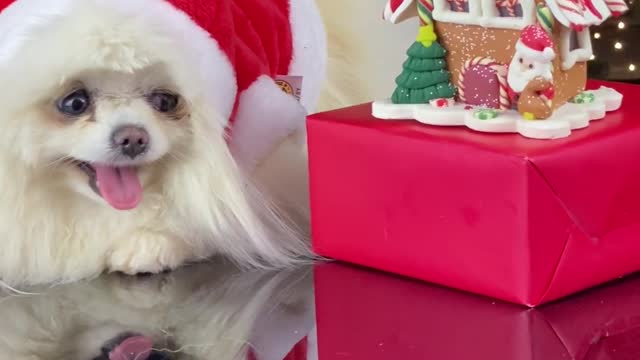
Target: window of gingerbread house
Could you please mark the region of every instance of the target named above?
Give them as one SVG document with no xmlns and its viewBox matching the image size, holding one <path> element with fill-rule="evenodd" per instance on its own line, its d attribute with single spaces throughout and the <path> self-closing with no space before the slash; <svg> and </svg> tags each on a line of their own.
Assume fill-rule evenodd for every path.
<svg viewBox="0 0 640 360">
<path fill-rule="evenodd" d="M 481 6 L 479 0 L 434 0 L 433 3 L 434 7 L 433 14 L 435 20 L 438 21 L 463 24 L 477 24 L 477 23 L 481 16 Z"/>
<path fill-rule="evenodd" d="M 497 14 L 499 17 L 516 18 L 523 18 L 523 10 L 522 5 L 519 0 L 496 0 L 495 5 L 497 9 Z"/>
<path fill-rule="evenodd" d="M 561 65 L 563 70 L 570 70 L 576 63 L 589 61 L 593 53 L 592 49 L 590 32 L 588 28 L 578 31 L 572 28 L 562 27 L 561 36 L 560 48 L 562 63 Z"/>
<path fill-rule="evenodd" d="M 482 0 L 482 10 L 485 26 L 497 28 L 514 29 L 521 29 L 527 26 L 535 23 L 535 0 Z"/>
<path fill-rule="evenodd" d="M 477 25 L 492 28 L 515 29 L 521 29 L 531 24 L 535 23 L 535 0 L 434 0 L 434 7 L 433 16 L 436 21 L 447 22 L 460 24 Z"/>
<path fill-rule="evenodd" d="M 451 12 L 465 13 L 469 13 L 469 1 L 467 0 L 447 0 Z"/>
</svg>

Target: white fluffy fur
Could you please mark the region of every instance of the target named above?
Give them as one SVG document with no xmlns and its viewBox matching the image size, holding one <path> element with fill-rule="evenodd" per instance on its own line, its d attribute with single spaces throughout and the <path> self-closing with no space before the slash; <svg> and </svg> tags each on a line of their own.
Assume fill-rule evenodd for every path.
<svg viewBox="0 0 640 360">
<path fill-rule="evenodd" d="M 100 274 L 104 270 L 130 273 L 155 272 L 222 253 L 245 265 L 256 266 L 287 266 L 309 253 L 307 244 L 274 211 L 263 195 L 253 189 L 251 175 L 239 171 L 224 138 L 224 114 L 208 96 L 207 89 L 210 83 L 202 80 L 202 74 L 192 68 L 189 57 L 177 50 L 179 44 L 147 16 L 124 16 L 102 0 L 76 2 L 72 15 L 49 19 L 43 27 L 33 29 L 12 60 L 6 59 L 0 66 L 0 81 L 10 92 L 0 99 L 3 131 L 0 135 L 0 182 L 4 190 L 0 194 L 0 231 L 3 235 L 0 251 L 0 279 L 11 284 L 71 281 Z M 98 199 L 92 199 L 87 186 L 80 183 L 58 160 L 66 155 L 88 161 L 105 157 L 104 146 L 113 127 L 124 118 L 144 122 L 160 146 L 155 157 L 150 154 L 146 162 L 165 155 L 157 164 L 143 164 L 144 202 L 133 212 L 117 212 Z M 97 87 L 110 87 L 109 80 L 121 75 L 135 80 L 143 87 L 146 81 L 171 82 L 189 102 L 189 118 L 178 125 L 156 121 L 133 102 L 103 110 L 96 124 L 71 126 L 52 119 L 46 108 L 54 109 L 53 101 L 65 83 L 86 72 L 94 72 L 86 77 L 97 83 Z M 118 98 L 120 89 L 109 88 Z M 143 5 L 147 1 L 129 2 Z"/>
<path fill-rule="evenodd" d="M 158 0 L 36 0 L 20 2 L 0 15 L 0 81 L 6 90 L 0 98 L 0 187 L 0 235 L 0 280 L 9 284 L 25 284 L 73 281 L 111 271 L 130 273 L 157 272 L 221 253 L 243 265 L 262 267 L 287 267 L 311 255 L 306 238 L 309 229 L 306 143 L 303 110 L 312 111 L 325 73 L 325 34 L 313 0 L 292 0 L 291 11 L 295 42 L 291 74 L 304 76 L 301 112 L 273 134 L 281 136 L 300 126 L 271 150 L 265 141 L 259 150 L 268 154 L 260 162 L 238 167 L 243 151 L 232 154 L 223 133 L 230 107 L 228 98 L 236 95 L 224 61 L 207 44 L 205 32 L 193 31 L 187 18 L 165 10 Z M 113 127 L 124 122 L 145 125 L 157 146 L 140 161 L 145 200 L 132 212 L 116 212 L 93 193 L 82 177 L 59 161 L 66 156 L 87 160 L 99 160 L 108 157 L 105 144 Z M 360 8 L 369 6 L 367 2 L 349 3 L 339 0 L 321 0 L 318 4 L 324 16 L 329 52 L 328 75 L 321 108 L 349 105 L 353 99 L 367 98 L 366 61 L 370 53 L 362 51 L 368 37 L 353 35 L 365 29 L 339 19 L 359 19 Z M 97 123 L 68 125 L 52 116 L 53 102 L 65 86 L 79 76 L 108 92 L 96 111 Z M 140 88 L 171 84 L 188 100 L 189 118 L 175 123 L 158 120 L 133 93 Z M 261 133 L 250 127 L 238 130 L 255 136 Z M 168 20 L 185 32 L 164 26 Z M 39 9 L 35 16 L 29 17 L 25 11 Z M 184 42 L 184 34 L 189 34 L 192 41 Z M 246 111 L 246 117 L 254 116 L 256 112 Z"/>
<path fill-rule="evenodd" d="M 154 338 L 156 348 L 167 347 L 176 353 L 175 359 L 207 360 L 212 359 L 247 360 L 246 352 L 252 347 L 261 360 L 282 359 L 301 338 L 309 334 L 309 360 L 318 359 L 313 347 L 315 318 L 311 275 L 309 270 L 290 272 L 250 272 L 241 273 L 225 264 L 217 263 L 183 268 L 172 273 L 141 279 L 112 275 L 89 282 L 72 284 L 48 289 L 33 289 L 39 293 L 33 296 L 12 296 L 0 294 L 0 359 L 23 360 L 43 360 L 58 359 L 81 360 L 97 358 L 103 345 L 123 333 L 136 333 Z"/>
</svg>

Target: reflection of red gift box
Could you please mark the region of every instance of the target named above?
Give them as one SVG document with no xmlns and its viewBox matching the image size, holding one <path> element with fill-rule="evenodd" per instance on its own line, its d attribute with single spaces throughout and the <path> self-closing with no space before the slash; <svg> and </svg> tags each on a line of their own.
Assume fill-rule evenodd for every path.
<svg viewBox="0 0 640 360">
<path fill-rule="evenodd" d="M 314 248 L 321 255 L 397 273 L 525 305 L 538 305 L 633 272 L 640 269 L 640 109 L 640 87 L 621 84 L 606 84 L 625 94 L 623 108 L 562 140 L 530 140 L 517 135 L 497 135 L 477 133 L 467 129 L 426 126 L 411 122 L 382 121 L 372 118 L 370 104 L 310 116 L 308 123 L 312 218 Z"/>
<path fill-rule="evenodd" d="M 530 309 L 452 290 L 337 264 L 323 264 L 315 268 L 315 282 L 319 354 L 321 359 L 359 359 L 375 360 L 398 359 L 436 359 L 459 360 L 477 359 L 506 360 L 555 360 L 578 359 L 586 360 L 640 359 L 640 277 L 594 290 L 576 297 L 535 309 Z"/>
</svg>

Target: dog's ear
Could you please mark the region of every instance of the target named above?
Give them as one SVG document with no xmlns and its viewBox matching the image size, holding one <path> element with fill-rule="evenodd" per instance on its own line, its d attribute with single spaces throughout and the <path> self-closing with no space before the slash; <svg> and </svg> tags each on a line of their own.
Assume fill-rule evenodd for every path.
<svg viewBox="0 0 640 360">
<path fill-rule="evenodd" d="M 286 267 L 300 261 L 301 258 L 310 258 L 310 249 L 300 236 L 266 198 L 250 182 L 248 176 L 244 176 L 234 160 L 227 145 L 222 121 L 213 121 L 203 114 L 215 114 L 215 111 L 198 111 L 196 108 L 191 117 L 193 140 L 186 154 L 181 154 L 180 161 L 175 161 L 168 172 L 164 189 L 167 200 L 167 210 L 172 212 L 170 218 L 175 219 L 172 225 L 180 234 L 190 234 L 187 240 L 199 247 L 227 255 L 241 265 L 256 267 Z"/>
</svg>

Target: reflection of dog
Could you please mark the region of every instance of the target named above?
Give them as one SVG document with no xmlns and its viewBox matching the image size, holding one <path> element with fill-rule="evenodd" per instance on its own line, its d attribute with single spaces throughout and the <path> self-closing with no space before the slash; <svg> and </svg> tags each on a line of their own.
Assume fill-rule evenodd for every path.
<svg viewBox="0 0 640 360">
<path fill-rule="evenodd" d="M 536 119 L 541 120 L 549 118 L 553 112 L 552 102 L 554 95 L 554 87 L 552 82 L 543 78 L 538 77 L 528 83 L 522 92 L 518 100 L 518 111 L 527 119 L 532 120 Z"/>
<path fill-rule="evenodd" d="M 163 7 L 195 0 L 92 0 L 46 1 L 17 0 L 0 14 L 0 80 L 5 90 L 0 100 L 3 130 L 0 136 L 0 232 L 4 238 L 0 246 L 0 280 L 11 283 L 38 283 L 54 281 L 70 281 L 112 270 L 129 273 L 156 272 L 222 252 L 243 264 L 285 266 L 310 252 L 291 227 L 307 232 L 308 220 L 306 157 L 303 128 L 270 147 L 261 142 L 273 134 L 259 131 L 251 144 L 263 146 L 266 154 L 261 161 L 246 167 L 237 159 L 244 159 L 244 149 L 232 141 L 257 129 L 232 127 L 229 145 L 224 133 L 230 104 L 219 105 L 218 98 L 233 93 L 217 65 L 201 59 L 211 49 L 194 46 L 205 32 L 184 33 L 165 26 Z M 303 81 L 302 106 L 268 82 L 256 84 L 277 90 L 274 99 L 258 97 L 252 116 L 245 116 L 240 105 L 236 121 L 244 116 L 273 125 L 274 132 L 292 130 L 278 121 L 283 115 L 279 101 L 298 104 L 300 110 L 291 120 L 303 126 L 305 109 L 311 111 L 320 86 L 323 69 L 323 31 L 312 0 L 292 0 L 291 13 L 310 20 L 291 24 L 303 33 L 293 50 Z M 333 80 L 346 81 L 352 53 L 359 51 L 350 38 L 351 25 L 327 20 L 330 44 L 341 52 L 341 60 L 334 63 Z M 326 13 L 353 11 L 352 19 L 358 19 L 357 10 L 341 0 L 320 0 Z M 169 22 L 184 25 L 186 18 L 177 16 Z"/>
<path fill-rule="evenodd" d="M 257 360 L 282 359 L 314 326 L 313 299 L 310 269 L 286 273 L 240 273 L 227 266 L 205 264 L 181 269 L 173 273 L 143 278 L 129 278 L 117 275 L 105 277 L 89 283 L 79 283 L 45 290 L 41 295 L 0 298 L 0 315 L 3 320 L 0 324 L 0 359 L 23 360 L 131 360 L 135 357 L 117 357 L 119 347 L 138 352 L 138 360 L 144 360 L 149 354 L 151 359 L 246 359 L 250 343 Z"/>
</svg>

